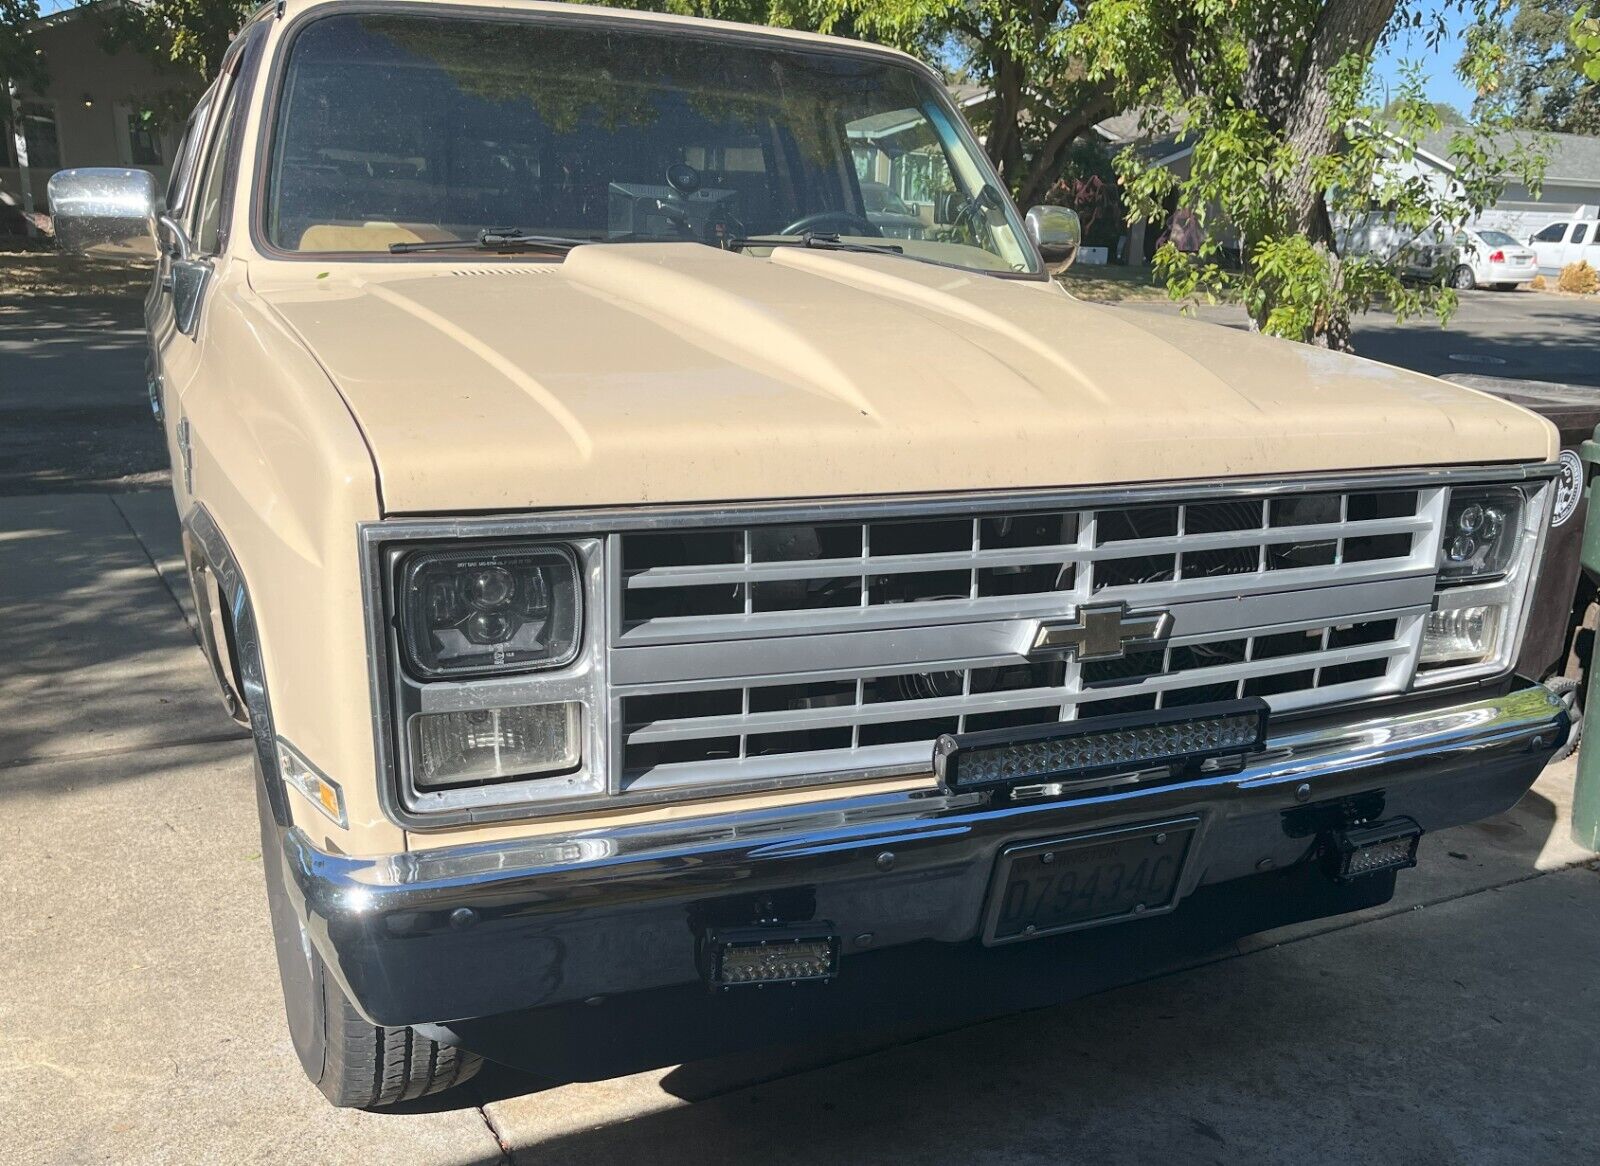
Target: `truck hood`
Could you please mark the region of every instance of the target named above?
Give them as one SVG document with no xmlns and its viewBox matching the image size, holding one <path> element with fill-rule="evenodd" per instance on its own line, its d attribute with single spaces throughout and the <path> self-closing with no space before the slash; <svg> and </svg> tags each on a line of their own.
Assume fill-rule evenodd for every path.
<svg viewBox="0 0 1600 1166">
<path fill-rule="evenodd" d="M 688 244 L 579 246 L 562 261 L 343 267 L 319 277 L 256 286 L 303 339 L 343 394 L 372 451 L 387 512 L 417 513 L 1117 484 L 1504 461 L 1547 462 L 1558 453 L 1553 426 L 1532 414 L 1486 395 L 1384 365 L 1205 324 L 1082 303 L 1050 286 L 977 275 L 894 257 L 785 248 L 763 258 Z"/>
</svg>

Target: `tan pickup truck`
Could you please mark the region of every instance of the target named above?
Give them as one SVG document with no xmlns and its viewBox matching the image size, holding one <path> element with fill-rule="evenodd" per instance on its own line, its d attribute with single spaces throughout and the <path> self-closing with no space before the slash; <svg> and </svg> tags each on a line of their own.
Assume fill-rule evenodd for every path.
<svg viewBox="0 0 1600 1166">
<path fill-rule="evenodd" d="M 1426 833 L 1500 812 L 1520 797 L 1570 730 L 1557 698 L 1513 672 L 1551 508 L 1558 438 L 1548 421 L 1491 397 L 1369 362 L 1198 324 L 1085 305 L 1050 278 L 1077 243 L 1070 213 L 1015 208 L 933 70 L 882 47 L 787 32 L 563 5 L 286 0 L 249 21 L 192 120 L 168 191 L 139 171 L 64 171 L 51 182 L 56 231 L 65 246 L 156 259 L 149 305 L 151 398 L 171 441 L 173 486 L 209 651 L 229 709 L 253 731 L 269 898 L 291 1034 L 308 1074 L 336 1105 L 383 1106 L 462 1082 L 486 1056 L 576 1077 L 944 1012 L 975 1016 L 1094 989 L 1249 930 L 1384 902 Z M 899 227 L 890 235 L 862 188 L 891 190 Z"/>
</svg>

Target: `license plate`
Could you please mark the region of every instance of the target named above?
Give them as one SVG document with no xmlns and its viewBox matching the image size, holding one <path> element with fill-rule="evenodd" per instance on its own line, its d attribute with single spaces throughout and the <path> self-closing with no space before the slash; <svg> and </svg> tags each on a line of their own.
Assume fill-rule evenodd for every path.
<svg viewBox="0 0 1600 1166">
<path fill-rule="evenodd" d="M 1081 928 L 1146 917 L 1174 909 L 1181 877 L 1198 819 L 1189 819 L 1013 845 L 1001 851 L 983 934 L 984 943 L 992 945 L 1014 942 Z"/>
</svg>

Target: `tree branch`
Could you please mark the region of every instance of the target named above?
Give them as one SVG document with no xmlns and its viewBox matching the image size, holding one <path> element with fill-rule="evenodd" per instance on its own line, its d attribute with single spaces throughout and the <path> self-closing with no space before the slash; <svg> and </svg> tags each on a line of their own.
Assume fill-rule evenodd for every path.
<svg viewBox="0 0 1600 1166">
<path fill-rule="evenodd" d="M 1025 177 L 1017 184 L 1017 202 L 1025 208 L 1039 202 L 1059 175 L 1061 157 L 1071 143 L 1101 120 L 1117 112 L 1117 101 L 1110 91 L 1102 91 L 1096 95 L 1076 104 L 1073 113 L 1059 120 L 1036 152 Z"/>
</svg>

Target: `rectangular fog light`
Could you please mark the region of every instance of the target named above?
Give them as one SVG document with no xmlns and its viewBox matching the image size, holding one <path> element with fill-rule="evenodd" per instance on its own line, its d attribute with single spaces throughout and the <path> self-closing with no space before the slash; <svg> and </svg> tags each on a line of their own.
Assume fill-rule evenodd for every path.
<svg viewBox="0 0 1600 1166">
<path fill-rule="evenodd" d="M 934 769 L 949 790 L 976 789 L 1124 771 L 1170 764 L 1197 763 L 1213 757 L 1251 753 L 1264 747 L 1268 705 L 1258 698 L 1094 718 L 1035 728 L 941 736 L 934 746 Z"/>
<path fill-rule="evenodd" d="M 412 719 L 411 728 L 415 762 L 415 781 L 418 787 L 437 787 L 569 771 L 576 768 L 581 758 L 581 711 L 578 702 L 420 714 Z"/>
<path fill-rule="evenodd" d="M 828 923 L 812 923 L 795 926 L 762 926 L 711 930 L 705 937 L 705 975 L 711 986 L 719 988 L 768 984 L 794 984 L 831 980 L 837 973 L 839 942 Z"/>
<path fill-rule="evenodd" d="M 1364 828 L 1341 831 L 1335 838 L 1332 850 L 1336 866 L 1335 877 L 1343 882 L 1387 871 L 1415 867 L 1418 845 L 1422 831 L 1414 821 L 1408 818 L 1397 818 Z"/>
</svg>

